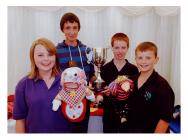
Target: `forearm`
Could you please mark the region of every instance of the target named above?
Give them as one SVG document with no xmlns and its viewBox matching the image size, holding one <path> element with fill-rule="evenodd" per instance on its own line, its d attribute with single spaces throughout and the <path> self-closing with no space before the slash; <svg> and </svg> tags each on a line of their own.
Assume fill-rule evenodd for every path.
<svg viewBox="0 0 188 140">
<path fill-rule="evenodd" d="M 16 133 L 25 133 L 25 119 L 21 120 L 16 120 Z"/>
<path fill-rule="evenodd" d="M 169 125 L 169 123 L 161 119 L 160 119 L 155 129 L 155 133 L 166 133 Z"/>
</svg>

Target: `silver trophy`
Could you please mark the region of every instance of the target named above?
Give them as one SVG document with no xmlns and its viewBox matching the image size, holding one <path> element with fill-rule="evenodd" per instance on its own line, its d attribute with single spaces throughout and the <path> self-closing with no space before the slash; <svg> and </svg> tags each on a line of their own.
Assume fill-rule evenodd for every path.
<svg viewBox="0 0 188 140">
<path fill-rule="evenodd" d="M 100 69 L 102 65 L 103 66 L 106 60 L 107 56 L 107 48 L 93 48 L 93 57 L 94 63 L 97 69 L 97 78 L 94 82 L 94 91 L 99 92 L 103 90 L 104 90 L 105 85 L 105 81 L 101 78 L 100 71 L 101 73 Z"/>
</svg>

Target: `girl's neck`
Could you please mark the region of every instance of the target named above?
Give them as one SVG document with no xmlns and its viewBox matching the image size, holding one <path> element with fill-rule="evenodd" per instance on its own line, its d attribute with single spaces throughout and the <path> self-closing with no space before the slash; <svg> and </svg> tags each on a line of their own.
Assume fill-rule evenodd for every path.
<svg viewBox="0 0 188 140">
<path fill-rule="evenodd" d="M 52 75 L 52 70 L 48 72 L 43 71 L 39 72 L 39 73 L 41 77 L 45 82 L 48 89 L 50 89 L 51 85 L 52 86 L 54 79 L 55 81 L 55 76 Z"/>
<path fill-rule="evenodd" d="M 44 80 L 48 80 L 52 78 L 52 70 L 51 70 L 47 72 L 45 71 L 39 71 L 39 73 L 40 77 Z"/>
<path fill-rule="evenodd" d="M 67 40 L 65 40 L 65 44 L 69 46 L 77 46 L 78 42 L 77 44 L 77 40 L 73 41 Z"/>
</svg>

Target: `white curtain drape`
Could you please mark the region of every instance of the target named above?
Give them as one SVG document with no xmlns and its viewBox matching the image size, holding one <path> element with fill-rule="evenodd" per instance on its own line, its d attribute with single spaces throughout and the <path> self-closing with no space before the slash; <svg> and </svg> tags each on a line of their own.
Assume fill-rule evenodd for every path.
<svg viewBox="0 0 188 140">
<path fill-rule="evenodd" d="M 124 32 L 130 37 L 130 47 L 127 56 L 126 56 L 129 61 L 135 64 L 134 57 L 134 51 L 137 44 L 143 41 L 152 41 L 157 44 L 159 51 L 159 57 L 160 59 L 156 67 L 156 69 L 170 84 L 174 90 L 176 99 L 175 103 L 180 105 L 180 7 L 176 6 L 156 6 L 158 7 L 146 6 L 139 7 L 133 6 L 116 7 L 98 6 L 80 6 L 62 7 L 58 6 L 54 7 L 43 7 L 40 6 L 36 7 L 8 7 L 8 94 L 14 93 L 16 84 L 20 79 L 22 77 L 28 73 L 30 69 L 29 52 L 30 47 L 33 41 L 40 37 L 45 37 L 50 39 L 56 44 L 64 39 L 64 37 L 59 28 L 59 23 L 62 15 L 67 12 L 73 12 L 79 17 L 81 24 L 81 29 L 79 33 L 79 39 L 85 44 L 91 47 L 109 47 L 107 62 L 113 58 L 110 48 L 110 40 L 113 34 L 117 32 Z"/>
</svg>

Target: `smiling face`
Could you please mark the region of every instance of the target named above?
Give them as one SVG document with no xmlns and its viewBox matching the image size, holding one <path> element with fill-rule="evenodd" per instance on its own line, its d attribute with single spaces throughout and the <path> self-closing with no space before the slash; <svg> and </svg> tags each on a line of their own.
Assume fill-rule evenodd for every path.
<svg viewBox="0 0 188 140">
<path fill-rule="evenodd" d="M 136 53 L 136 60 L 137 66 L 141 72 L 149 72 L 153 71 L 155 64 L 157 64 L 158 60 L 158 57 L 156 57 L 154 51 L 151 50 L 141 51 L 138 50 Z"/>
<path fill-rule="evenodd" d="M 53 55 L 49 52 L 48 52 L 47 48 L 40 44 L 39 44 L 35 46 L 34 53 L 34 58 L 35 64 L 37 67 L 39 71 L 39 73 L 42 72 L 48 72 L 52 71 L 52 69 L 54 66 L 56 62 L 56 58 L 54 54 Z"/>
<path fill-rule="evenodd" d="M 74 22 L 72 23 L 68 21 L 69 22 L 64 23 L 64 26 L 63 31 L 65 35 L 66 39 L 66 43 L 69 45 L 71 43 L 75 43 L 77 40 L 79 30 L 79 26 L 77 22 Z"/>
<path fill-rule="evenodd" d="M 124 60 L 125 58 L 125 56 L 128 50 L 128 47 L 126 42 L 122 40 L 115 40 L 113 46 L 112 45 L 112 50 L 114 55 L 114 59 L 117 60 Z"/>
</svg>

